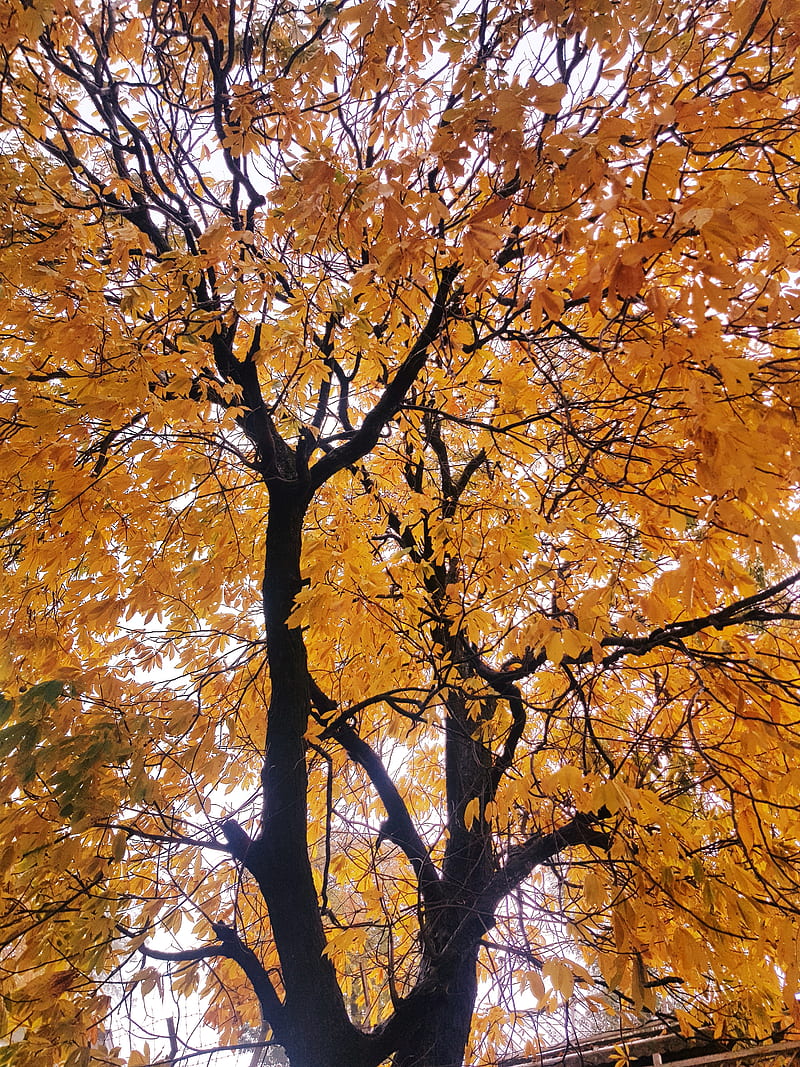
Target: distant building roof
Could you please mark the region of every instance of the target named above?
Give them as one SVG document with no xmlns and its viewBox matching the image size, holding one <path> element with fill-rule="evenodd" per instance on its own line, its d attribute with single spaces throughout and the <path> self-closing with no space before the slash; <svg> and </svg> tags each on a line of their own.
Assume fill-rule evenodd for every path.
<svg viewBox="0 0 800 1067">
<path fill-rule="evenodd" d="M 546 1050 L 536 1057 L 516 1057 L 500 1060 L 497 1067 L 605 1067 L 620 1064 L 620 1049 L 624 1048 L 627 1062 L 634 1067 L 659 1067 L 667 1062 L 672 1067 L 713 1067 L 718 1064 L 747 1064 L 751 1067 L 761 1061 L 780 1056 L 794 1057 L 800 1053 L 800 1041 L 780 1041 L 732 1050 L 703 1035 L 688 1038 L 670 1031 L 633 1030 L 616 1034 L 605 1033 L 584 1041 L 577 1041 Z"/>
</svg>

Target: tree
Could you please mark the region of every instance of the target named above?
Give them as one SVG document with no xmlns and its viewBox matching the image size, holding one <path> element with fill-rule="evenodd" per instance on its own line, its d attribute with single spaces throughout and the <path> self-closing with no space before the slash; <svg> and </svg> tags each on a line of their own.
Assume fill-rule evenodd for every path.
<svg viewBox="0 0 800 1067">
<path fill-rule="evenodd" d="M 174 997 L 196 997 L 225 1042 L 261 1024 L 296 1067 L 443 1067 L 534 1047 L 538 1018 L 580 996 L 588 1010 L 616 996 L 625 1011 L 672 1010 L 687 1031 L 711 1021 L 719 1037 L 754 1037 L 795 1025 L 798 987 L 800 633 L 797 626 L 798 448 L 798 14 L 783 0 L 593 0 L 296 3 L 289 0 L 3 0 L 0 195 L 2 498 L 3 1006 L 2 1063 L 87 1065 L 125 1060 L 102 1036 L 133 998 L 170 981 Z M 137 1047 L 131 1065 L 162 1054 Z"/>
</svg>

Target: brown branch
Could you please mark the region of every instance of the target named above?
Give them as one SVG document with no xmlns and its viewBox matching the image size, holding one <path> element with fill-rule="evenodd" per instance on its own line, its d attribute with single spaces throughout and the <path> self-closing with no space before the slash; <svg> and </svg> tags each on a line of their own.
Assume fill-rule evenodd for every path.
<svg viewBox="0 0 800 1067">
<path fill-rule="evenodd" d="M 230 852 L 233 850 L 228 845 L 211 838 L 195 838 L 178 833 L 168 834 L 160 834 L 141 830 L 135 827 L 117 823 L 107 823 L 107 828 L 121 831 L 131 837 L 160 844 L 169 845 L 173 844 L 181 846 L 209 849 L 222 852 Z"/>
<path fill-rule="evenodd" d="M 506 863 L 492 878 L 486 891 L 486 908 L 492 908 L 527 877 L 535 867 L 547 862 L 567 848 L 583 845 L 607 850 L 610 844 L 610 836 L 608 832 L 598 829 L 596 824 L 602 821 L 600 815 L 580 812 L 561 828 L 546 834 L 533 834 L 524 842 L 510 850 Z"/>
<path fill-rule="evenodd" d="M 363 699 L 341 711 L 330 721 L 324 720 L 326 726 L 319 739 L 333 737 L 338 726 L 354 718 L 360 711 L 377 703 L 385 703 L 402 715 L 414 721 L 419 721 L 423 716 L 426 701 L 411 698 L 406 694 L 417 691 L 428 698 L 430 690 L 405 687 L 401 689 L 388 690 Z M 338 705 L 323 694 L 312 678 L 311 682 L 312 698 L 314 705 L 323 716 L 338 709 Z M 403 702 L 419 709 L 415 712 L 402 707 Z M 322 702 L 317 698 L 322 695 Z M 405 700 L 399 700 L 402 695 Z"/>
<path fill-rule="evenodd" d="M 500 687 L 496 687 L 499 695 L 505 699 L 508 703 L 512 718 L 512 723 L 508 733 L 501 753 L 495 758 L 491 773 L 490 795 L 493 799 L 503 776 L 513 763 L 517 747 L 523 735 L 527 719 L 525 712 L 522 696 L 517 686 L 509 682 Z"/>
<path fill-rule="evenodd" d="M 371 451 L 378 442 L 382 430 L 400 409 L 404 399 L 426 362 L 429 349 L 441 331 L 452 294 L 453 284 L 460 270 L 460 264 L 452 264 L 443 269 L 427 322 L 380 398 L 364 418 L 361 425 L 349 439 L 319 459 L 311 469 L 309 490 L 312 494 L 333 475 L 351 465 Z"/>
<path fill-rule="evenodd" d="M 720 631 L 734 625 L 750 622 L 758 622 L 776 616 L 759 610 L 760 605 L 800 582 L 800 572 L 796 572 L 785 579 L 768 588 L 704 616 L 673 623 L 660 627 L 643 637 L 622 638 L 609 635 L 601 640 L 601 646 L 617 649 L 600 661 L 603 666 L 610 666 L 625 655 L 642 655 L 659 646 L 682 640 L 706 629 L 712 628 Z M 588 662 L 591 657 L 590 653 L 586 658 L 582 657 L 568 658 L 565 662 Z"/>
<path fill-rule="evenodd" d="M 180 951 L 165 951 L 142 946 L 141 951 L 145 957 L 167 962 L 185 962 L 200 961 L 213 958 L 228 958 L 237 963 L 249 981 L 259 1002 L 263 1018 L 268 1024 L 279 1041 L 286 1011 L 276 992 L 268 973 L 256 956 L 240 939 L 234 930 L 220 923 L 213 923 L 212 928 L 221 943 Z"/>
<path fill-rule="evenodd" d="M 345 750 L 350 758 L 364 768 L 382 801 L 387 812 L 387 818 L 381 826 L 378 843 L 385 839 L 390 840 L 402 850 L 411 863 L 417 876 L 423 901 L 441 898 L 441 881 L 427 849 L 414 825 L 404 801 L 379 757 L 340 716 L 326 728 L 325 734 L 335 739 Z M 337 709 L 337 703 L 326 695 L 315 681 L 309 677 L 311 699 L 320 714 L 329 714 Z M 348 717 L 353 709 L 348 709 Z"/>
<path fill-rule="evenodd" d="M 343 746 L 349 757 L 363 767 L 379 795 L 387 812 L 387 818 L 382 825 L 378 842 L 384 839 L 390 840 L 400 848 L 409 860 L 417 876 L 421 895 L 424 901 L 429 902 L 440 899 L 442 889 L 439 875 L 430 857 L 428 850 L 414 825 L 404 801 L 377 754 L 358 736 L 353 728 L 346 724 L 341 724 L 333 733 L 333 737 Z"/>
<path fill-rule="evenodd" d="M 800 582 L 800 572 L 796 572 L 781 581 L 757 593 L 702 616 L 672 623 L 655 629 L 642 637 L 627 637 L 608 635 L 601 639 L 600 646 L 614 650 L 597 662 L 599 667 L 611 667 L 626 655 L 640 656 L 660 647 L 672 645 L 707 629 L 723 630 L 735 625 L 796 618 L 792 611 L 770 611 L 760 606 Z M 519 666 L 497 669 L 492 668 L 480 659 L 475 650 L 467 646 L 468 659 L 476 674 L 497 689 L 530 676 L 546 661 L 546 654 L 542 651 L 535 656 L 527 655 Z M 591 649 L 576 655 L 565 656 L 561 662 L 570 665 L 583 665 L 593 662 Z"/>
</svg>

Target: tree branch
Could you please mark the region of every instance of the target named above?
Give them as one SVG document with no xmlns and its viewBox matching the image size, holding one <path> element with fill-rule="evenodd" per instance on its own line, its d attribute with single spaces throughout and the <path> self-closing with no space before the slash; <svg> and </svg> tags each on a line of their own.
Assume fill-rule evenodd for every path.
<svg viewBox="0 0 800 1067">
<path fill-rule="evenodd" d="M 683 639 L 709 628 L 721 630 L 734 625 L 761 621 L 765 616 L 757 607 L 800 581 L 800 572 L 796 572 L 785 579 L 764 590 L 704 616 L 677 622 L 656 629 L 644 637 L 623 638 L 612 636 L 605 637 L 600 642 L 602 646 L 617 649 L 601 661 L 602 666 L 609 666 L 627 654 L 642 655 L 659 646 Z M 581 657 L 566 662 L 584 661 Z"/>
<path fill-rule="evenodd" d="M 421 896 L 426 903 L 441 898 L 441 881 L 427 849 L 412 821 L 405 803 L 378 756 L 356 733 L 352 727 L 341 723 L 331 735 L 344 747 L 349 757 L 364 768 L 387 810 L 387 818 L 381 828 L 379 840 L 388 839 L 398 846 L 410 861 L 418 879 Z"/>
<path fill-rule="evenodd" d="M 382 429 L 398 412 L 406 395 L 426 362 L 429 348 L 439 334 L 443 325 L 454 282 L 460 270 L 460 264 L 452 264 L 444 268 L 427 322 L 379 400 L 364 418 L 361 425 L 351 438 L 319 459 L 311 469 L 309 490 L 313 493 L 334 474 L 352 464 L 370 452 L 378 442 Z"/>
<path fill-rule="evenodd" d="M 425 845 L 414 826 L 404 801 L 377 754 L 361 739 L 353 728 L 340 718 L 327 728 L 325 733 L 340 743 L 350 758 L 363 767 L 377 791 L 387 811 L 387 818 L 381 827 L 378 844 L 384 839 L 390 840 L 402 850 L 411 863 L 417 876 L 423 900 L 441 899 L 441 881 Z M 313 679 L 309 678 L 312 701 L 319 712 L 323 714 L 335 711 L 339 705 L 324 693 Z"/>
<path fill-rule="evenodd" d="M 578 845 L 585 845 L 607 850 L 610 844 L 610 836 L 607 832 L 596 828 L 596 824 L 602 820 L 599 815 L 580 812 L 561 828 L 546 834 L 533 834 L 523 843 L 511 849 L 506 863 L 492 878 L 486 891 L 487 907 L 494 908 L 499 901 L 520 884 L 534 868 L 548 861 L 566 848 Z"/>
<path fill-rule="evenodd" d="M 184 962 L 199 961 L 216 957 L 229 958 L 238 964 L 248 979 L 257 997 L 263 1017 L 279 1040 L 285 1013 L 268 973 L 256 956 L 240 939 L 233 929 L 220 923 L 213 923 L 212 928 L 221 943 L 175 952 L 154 949 L 143 945 L 141 951 L 145 957 L 168 962 Z"/>
<path fill-rule="evenodd" d="M 615 649 L 597 663 L 602 667 L 611 666 L 627 655 L 641 656 L 656 648 L 683 640 L 707 629 L 723 630 L 735 625 L 794 618 L 792 611 L 772 612 L 759 606 L 800 582 L 800 572 L 796 572 L 781 581 L 755 594 L 702 616 L 672 623 L 655 629 L 642 637 L 627 637 L 608 635 L 600 640 L 601 647 Z M 466 646 L 469 661 L 477 675 L 501 692 L 501 687 L 528 677 L 536 671 L 546 660 L 545 652 L 526 656 L 520 666 L 496 669 L 483 662 L 474 650 Z M 576 655 L 564 656 L 562 663 L 571 665 L 592 663 L 593 657 L 591 649 Z"/>
</svg>

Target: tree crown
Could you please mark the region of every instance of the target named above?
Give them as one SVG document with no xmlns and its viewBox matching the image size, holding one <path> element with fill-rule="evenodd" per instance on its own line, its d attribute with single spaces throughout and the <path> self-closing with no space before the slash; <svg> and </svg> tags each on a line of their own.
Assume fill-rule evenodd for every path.
<svg viewBox="0 0 800 1067">
<path fill-rule="evenodd" d="M 797 19 L 779 0 L 694 3 L 674 11 L 644 1 L 469 4 L 157 2 L 5 3 L 0 10 L 0 220 L 3 599 L 2 603 L 3 988 L 9 1063 L 119 1063 L 102 1037 L 109 1015 L 170 976 L 174 996 L 197 996 L 225 1042 L 259 1025 L 299 1063 L 436 1067 L 461 1061 L 470 1036 L 474 1063 L 528 1048 L 564 1004 L 659 1014 L 736 1039 L 794 1026 L 797 994 L 798 714 L 797 547 L 798 278 Z"/>
</svg>

